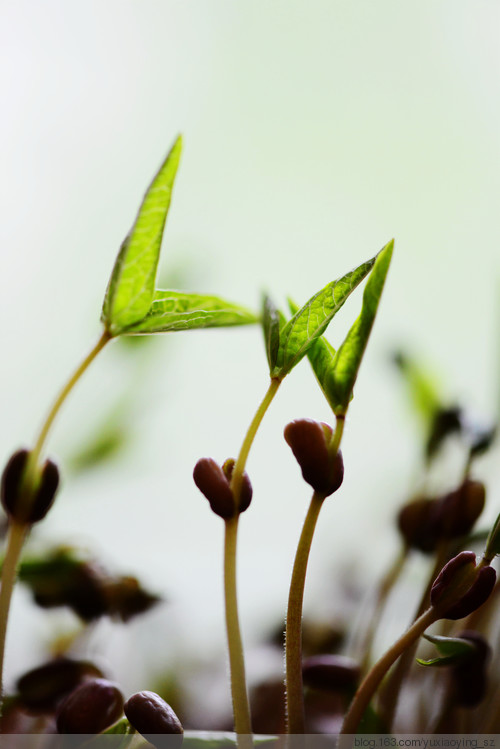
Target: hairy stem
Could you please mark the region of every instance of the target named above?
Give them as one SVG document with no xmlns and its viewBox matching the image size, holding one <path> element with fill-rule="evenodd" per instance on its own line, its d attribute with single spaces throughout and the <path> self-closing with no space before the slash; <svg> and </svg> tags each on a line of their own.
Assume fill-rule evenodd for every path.
<svg viewBox="0 0 500 749">
<path fill-rule="evenodd" d="M 354 697 L 343 723 L 341 734 L 355 734 L 366 710 L 372 698 L 385 675 L 396 660 L 409 648 L 414 644 L 427 628 L 440 617 L 432 606 L 418 618 L 412 625 L 386 652 L 372 668 L 359 687 Z"/>
<path fill-rule="evenodd" d="M 305 581 L 310 550 L 315 529 L 324 498 L 314 492 L 303 526 L 297 549 L 293 568 L 286 615 L 286 640 L 285 647 L 287 734 L 305 734 L 305 718 L 303 696 L 302 661 L 302 616 Z"/>
<path fill-rule="evenodd" d="M 25 537 L 29 529 L 25 524 L 10 523 L 6 551 L 2 569 L 0 593 L 0 713 L 3 700 L 3 671 L 6 636 L 11 598 L 15 583 L 19 559 Z"/>
</svg>

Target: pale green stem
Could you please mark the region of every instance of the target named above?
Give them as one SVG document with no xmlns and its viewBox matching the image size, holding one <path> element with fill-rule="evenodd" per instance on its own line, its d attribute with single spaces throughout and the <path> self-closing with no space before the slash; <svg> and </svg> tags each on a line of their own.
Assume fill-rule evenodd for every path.
<svg viewBox="0 0 500 749">
<path fill-rule="evenodd" d="M 42 451 L 44 445 L 51 427 L 61 407 L 69 394 L 78 381 L 93 361 L 111 338 L 110 334 L 105 330 L 97 343 L 71 376 L 59 393 L 50 410 L 43 424 L 30 455 L 24 478 L 24 486 L 29 487 L 35 485 L 38 465 Z"/>
<path fill-rule="evenodd" d="M 302 621 L 303 601 L 307 568 L 312 541 L 320 510 L 325 497 L 315 492 L 312 498 L 303 526 L 297 549 L 293 568 L 288 601 L 286 622 L 285 663 L 286 676 L 285 680 L 286 692 L 287 734 L 303 734 L 305 730 L 305 717 L 303 695 L 302 660 Z M 345 416 L 337 417 L 335 430 L 328 449 L 330 458 L 334 458 L 338 451 L 342 437 L 345 421 Z"/>
<path fill-rule="evenodd" d="M 29 529 L 25 524 L 10 523 L 8 534 L 6 552 L 3 563 L 2 569 L 0 593 L 0 714 L 3 701 L 3 671 L 6 636 L 11 599 L 17 574 L 18 563 L 25 537 Z"/>
<path fill-rule="evenodd" d="M 397 659 L 409 648 L 413 645 L 428 627 L 438 619 L 439 615 L 432 606 L 419 617 L 405 633 L 394 643 L 371 669 L 357 690 L 343 723 L 341 734 L 356 734 L 360 722 L 377 689 L 385 675 Z"/>
<path fill-rule="evenodd" d="M 75 371 L 64 386 L 57 397 L 43 424 L 33 449 L 30 453 L 23 479 L 22 490 L 27 502 L 36 489 L 39 478 L 38 473 L 38 466 L 43 448 L 50 429 L 62 405 L 75 385 L 92 362 L 110 339 L 110 335 L 106 330 L 95 346 Z M 3 669 L 6 633 L 7 629 L 11 598 L 17 575 L 18 566 L 24 540 L 31 525 L 11 522 L 9 532 L 5 559 L 3 563 L 0 593 L 0 711 L 2 702 Z"/>
<path fill-rule="evenodd" d="M 244 655 L 239 620 L 237 597 L 236 564 L 237 550 L 237 536 L 239 515 L 225 522 L 224 576 L 225 610 L 227 638 L 229 655 L 231 689 L 235 729 L 240 749 L 247 749 L 252 746 L 250 710 L 246 682 Z M 281 383 L 280 379 L 272 379 L 268 389 L 247 431 L 234 467 L 231 482 L 231 487 L 236 505 L 239 506 L 243 475 L 250 450 L 259 426 Z"/>
<path fill-rule="evenodd" d="M 334 433 L 328 448 L 330 458 L 334 458 L 337 453 L 339 449 L 343 434 L 345 423 L 345 415 L 338 415 L 336 418 L 336 425 Z"/>
<path fill-rule="evenodd" d="M 265 395 L 257 410 L 244 438 L 239 454 L 234 467 L 231 482 L 231 486 L 235 499 L 239 502 L 241 488 L 243 475 L 250 450 L 256 434 L 264 416 L 272 401 L 282 381 L 279 379 L 273 378 Z"/>
<path fill-rule="evenodd" d="M 417 642 L 413 648 L 408 648 L 383 687 L 380 708 L 385 723 L 388 728 L 392 726 L 398 703 L 403 683 L 408 674 L 413 662 L 417 647 Z M 415 622 L 428 607 L 430 599 L 430 592 L 435 579 L 446 562 L 448 558 L 448 544 L 444 543 L 439 546 L 437 552 L 434 566 L 428 579 L 427 584 L 421 599 L 416 613 L 414 619 Z"/>
<path fill-rule="evenodd" d="M 237 534 L 239 517 L 238 515 L 225 522 L 224 577 L 225 603 L 225 615 L 231 679 L 232 700 L 235 730 L 238 736 L 238 742 L 241 747 L 252 746 L 251 732 L 252 733 L 249 703 L 246 684 L 245 664 L 239 620 L 237 596 L 236 573 Z"/>
<path fill-rule="evenodd" d="M 303 695 L 302 660 L 302 616 L 305 581 L 310 550 L 315 529 L 324 498 L 325 497 L 314 492 L 303 526 L 297 549 L 293 568 L 288 600 L 286 620 L 285 663 L 286 671 L 286 696 L 287 734 L 305 734 L 305 719 Z"/>
</svg>

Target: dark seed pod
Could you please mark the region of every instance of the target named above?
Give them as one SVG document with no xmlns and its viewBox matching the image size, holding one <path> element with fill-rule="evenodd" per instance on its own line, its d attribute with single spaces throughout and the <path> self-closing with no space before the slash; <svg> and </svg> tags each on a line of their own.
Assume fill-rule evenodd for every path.
<svg viewBox="0 0 500 749">
<path fill-rule="evenodd" d="M 354 660 L 345 656 L 337 655 L 318 655 L 304 659 L 302 669 L 304 684 L 314 689 L 336 692 L 346 690 L 352 690 L 357 688 L 360 680 L 360 667 Z"/>
<path fill-rule="evenodd" d="M 57 729 L 60 734 L 96 734 L 101 732 L 117 721 L 123 713 L 124 700 L 120 691 L 116 685 L 104 679 L 94 679 L 85 682 L 76 688 L 72 693 L 68 695 L 58 708 L 56 716 Z"/>
<path fill-rule="evenodd" d="M 105 596 L 107 603 L 109 614 L 118 616 L 123 622 L 127 622 L 132 618 L 138 615 L 146 612 L 159 603 L 161 599 L 159 596 L 152 594 L 142 588 L 138 580 L 132 576 L 122 576 L 115 580 L 111 580 L 105 587 Z"/>
<path fill-rule="evenodd" d="M 102 673 L 93 663 L 86 661 L 79 661 L 66 658 L 57 658 L 25 673 L 17 682 L 17 689 L 21 703 L 30 709 L 47 711 L 55 709 L 58 702 L 81 682 L 90 677 L 103 677 Z"/>
<path fill-rule="evenodd" d="M 91 621 L 109 613 L 109 608 L 105 594 L 105 588 L 108 578 L 106 574 L 99 565 L 91 561 L 85 561 L 76 566 L 71 577 L 63 591 L 63 604 L 68 606 L 84 621 Z"/>
<path fill-rule="evenodd" d="M 311 419 L 299 419 L 291 422 L 286 426 L 284 432 L 285 440 L 289 445 L 301 469 L 304 480 L 311 485 L 315 492 L 326 497 L 335 492 L 342 485 L 344 470 L 342 455 L 340 449 L 332 460 L 329 455 L 328 448 L 332 435 L 332 430 L 328 425 L 317 422 Z"/>
<path fill-rule="evenodd" d="M 483 483 L 466 479 L 458 489 L 446 495 L 439 500 L 437 510 L 441 538 L 458 538 L 469 533 L 482 512 L 485 502 L 485 487 Z"/>
<path fill-rule="evenodd" d="M 196 485 L 208 500 L 214 513 L 225 519 L 231 519 L 235 514 L 235 508 L 233 496 L 227 479 L 221 467 L 212 458 L 202 458 L 197 463 L 194 469 L 193 476 Z"/>
<path fill-rule="evenodd" d="M 54 501 L 59 482 L 59 470 L 53 461 L 47 460 L 41 470 L 38 487 L 34 493 L 22 491 L 22 481 L 24 473 L 30 454 L 28 450 L 19 450 L 11 456 L 3 472 L 1 484 L 1 502 L 6 512 L 14 522 L 30 525 L 44 518 Z"/>
<path fill-rule="evenodd" d="M 496 579 L 496 572 L 492 567 L 488 566 L 476 569 L 476 556 L 474 552 L 464 551 L 453 558 L 445 565 L 433 583 L 430 596 L 431 604 L 440 614 L 440 618 L 455 620 L 463 618 L 477 609 L 487 600 L 493 589 Z"/>
<path fill-rule="evenodd" d="M 241 513 L 248 509 L 250 505 L 253 493 L 252 486 L 248 474 L 244 471 L 242 478 L 240 493 L 239 508 L 239 512 Z M 229 483 L 231 480 L 235 463 L 234 459 L 230 458 L 224 462 L 222 469 Z"/>
<path fill-rule="evenodd" d="M 125 704 L 124 709 L 125 714 L 130 723 L 144 738 L 157 747 L 163 746 L 175 749 L 181 746 L 183 739 L 183 728 L 177 716 L 170 706 L 156 693 L 148 691 L 142 691 L 131 696 Z M 169 739 L 162 741 L 161 737 L 169 735 Z"/>
<path fill-rule="evenodd" d="M 487 670 L 487 663 L 491 654 L 491 648 L 483 636 L 474 631 L 465 631 L 457 635 L 461 638 L 471 641 L 475 647 L 471 654 L 461 662 L 452 668 L 452 685 L 455 704 L 471 708 L 481 703 L 485 697 L 488 685 Z"/>
<path fill-rule="evenodd" d="M 411 548 L 417 549 L 425 553 L 432 553 L 436 549 L 439 539 L 439 526 L 437 520 L 437 502 L 433 499 L 418 497 L 402 507 L 398 515 L 397 524 L 400 532 L 406 544 Z"/>
<path fill-rule="evenodd" d="M 196 485 L 208 500 L 214 513 L 227 520 L 244 511 L 249 507 L 252 496 L 252 487 L 247 473 L 243 472 L 239 502 L 239 508 L 237 509 L 230 483 L 235 463 L 233 459 L 226 460 L 222 468 L 211 458 L 202 458 L 196 464 L 193 475 Z"/>
</svg>

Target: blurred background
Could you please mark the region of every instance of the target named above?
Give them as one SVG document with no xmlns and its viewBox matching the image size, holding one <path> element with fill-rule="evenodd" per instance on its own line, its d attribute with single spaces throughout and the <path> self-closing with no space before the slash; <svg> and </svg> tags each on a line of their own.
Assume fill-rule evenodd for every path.
<svg viewBox="0 0 500 749">
<path fill-rule="evenodd" d="M 0 143 L 2 365 L 0 455 L 4 462 L 16 446 L 29 445 L 55 393 L 100 334 L 100 306 L 116 253 L 134 218 L 144 190 L 179 131 L 185 144 L 162 250 L 160 286 L 218 294 L 257 310 L 264 288 L 284 307 L 287 294 L 301 304 L 327 283 L 373 255 L 393 236 L 397 242 L 392 266 L 347 423 L 343 448 L 346 473 L 342 490 L 325 505 L 314 544 L 307 585 L 306 611 L 330 621 L 349 609 L 350 587 L 366 588 L 380 577 L 399 547 L 393 517 L 401 502 L 415 490 L 421 469 L 421 433 L 390 354 L 402 348 L 425 363 L 446 403 L 460 402 L 486 421 L 496 419 L 499 393 L 498 336 L 500 152 L 499 45 L 500 9 L 496 0 L 424 0 L 419 3 L 319 0 L 314 3 L 254 0 L 162 0 L 82 2 L 3 0 L 0 7 L 1 98 Z M 130 690 L 147 687 L 167 673 L 191 668 L 202 690 L 205 663 L 226 673 L 222 599 L 222 526 L 192 482 L 192 469 L 199 456 L 234 457 L 267 384 L 267 367 L 260 329 L 254 328 L 192 332 L 109 346 L 73 393 L 51 435 L 48 450 L 61 464 L 65 480 L 54 510 L 31 538 L 32 549 L 68 542 L 83 547 L 117 573 L 136 575 L 148 589 L 166 596 L 166 603 L 128 625 L 101 623 L 90 632 L 88 646 Z M 281 434 L 287 421 L 300 417 L 334 420 L 305 360 L 286 380 L 259 433 L 247 466 L 255 489 L 252 507 L 242 520 L 239 565 L 241 619 L 248 649 L 283 622 L 293 553 L 311 494 Z M 26 590 L 17 589 L 8 641 L 7 680 L 43 659 L 55 634 L 66 635 L 78 622 L 69 611 L 43 612 L 33 606 Z M 498 450 L 491 451 L 474 468 L 489 488 L 484 526 L 500 508 Z M 329 329 L 328 338 L 336 346 L 359 312 L 361 292 L 352 296 Z M 445 490 L 457 482 L 459 458 L 452 453 L 438 479 Z M 279 667 L 281 662 L 255 656 L 248 665 L 252 678 Z M 403 593 L 393 627 L 406 627 L 409 609 Z M 96 460 L 97 439 L 110 449 L 106 460 Z M 409 582 L 424 574 L 418 564 L 410 570 Z"/>
</svg>

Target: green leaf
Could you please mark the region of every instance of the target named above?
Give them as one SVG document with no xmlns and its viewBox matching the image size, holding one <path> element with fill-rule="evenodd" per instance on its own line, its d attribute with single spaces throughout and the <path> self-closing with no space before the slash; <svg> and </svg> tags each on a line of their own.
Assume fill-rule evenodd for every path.
<svg viewBox="0 0 500 749">
<path fill-rule="evenodd" d="M 337 416 L 345 415 L 353 393 L 353 389 L 373 325 L 393 252 L 394 241 L 392 239 L 378 254 L 364 291 L 361 313 L 349 331 L 343 343 L 337 351 L 324 339 L 317 340 L 307 353 L 319 383 L 330 405 Z"/>
<path fill-rule="evenodd" d="M 135 740 L 139 735 L 130 723 L 127 718 L 124 717 L 114 724 L 109 728 L 85 742 L 81 745 L 82 749 L 127 749 Z M 139 737 L 140 745 L 147 746 Z M 116 737 L 114 740 L 109 737 Z"/>
<path fill-rule="evenodd" d="M 145 317 L 150 309 L 154 296 L 156 275 L 165 223 L 171 200 L 172 190 L 181 154 L 182 140 L 179 136 L 153 180 L 146 193 L 134 224 L 122 245 L 114 266 L 105 296 L 101 319 L 109 333 L 114 336 L 119 335 L 124 329 Z"/>
<path fill-rule="evenodd" d="M 269 365 L 270 371 L 274 369 L 278 353 L 280 336 L 280 312 L 266 293 L 263 298 L 263 302 L 262 323 L 266 349 L 266 353 Z"/>
<path fill-rule="evenodd" d="M 475 644 L 470 640 L 464 638 L 439 636 L 428 635 L 424 634 L 423 637 L 436 646 L 440 656 L 429 660 L 416 659 L 419 664 L 425 666 L 439 667 L 451 665 L 461 662 L 465 659 L 467 659 L 473 654 L 476 649 Z"/>
<path fill-rule="evenodd" d="M 315 340 L 323 334 L 330 322 L 352 292 L 371 270 L 377 258 L 373 258 L 337 280 L 332 282 L 312 297 L 286 324 L 280 331 L 279 347 L 275 365 L 271 373 L 271 377 L 283 379 L 304 356 Z"/>
<path fill-rule="evenodd" d="M 137 335 L 167 332 L 201 328 L 248 324 L 257 322 L 256 316 L 249 310 L 215 296 L 184 293 L 172 290 L 157 290 L 150 311 L 143 319 L 127 328 L 124 333 Z"/>
<path fill-rule="evenodd" d="M 442 398 L 434 375 L 419 363 L 403 352 L 397 351 L 393 356 L 393 361 L 407 382 L 409 397 L 416 412 L 422 419 L 426 427 L 430 429 L 430 425 L 436 412 L 442 407 Z"/>
<path fill-rule="evenodd" d="M 489 561 L 494 560 L 492 559 L 500 553 L 500 513 L 496 519 L 487 538 L 486 547 L 484 554 L 484 558 Z"/>
</svg>

